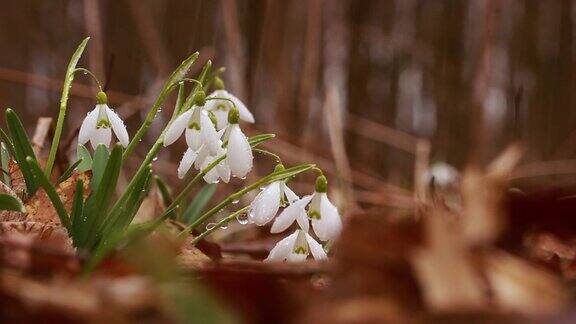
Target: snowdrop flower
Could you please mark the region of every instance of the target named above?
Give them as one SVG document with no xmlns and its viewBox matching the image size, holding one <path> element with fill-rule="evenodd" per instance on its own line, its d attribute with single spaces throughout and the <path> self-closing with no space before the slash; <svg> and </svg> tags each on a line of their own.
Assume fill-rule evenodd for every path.
<svg viewBox="0 0 576 324">
<path fill-rule="evenodd" d="M 276 215 L 281 205 L 287 201 L 291 203 L 298 199 L 298 196 L 286 185 L 284 181 L 275 181 L 266 186 L 256 197 L 251 204 L 249 214 L 249 221 L 259 226 L 265 225 L 267 223 Z M 282 170 L 284 167 L 280 164 L 276 167 L 275 171 Z"/>
<path fill-rule="evenodd" d="M 285 231 L 295 220 L 302 229 L 308 233 L 309 227 L 309 220 L 305 209 L 312 199 L 312 195 L 309 195 L 302 198 L 292 202 L 287 208 L 285 208 L 275 220 L 271 228 L 271 233 L 279 233 Z"/>
<path fill-rule="evenodd" d="M 224 183 L 228 183 L 230 179 L 231 172 L 229 167 L 227 164 L 226 159 L 224 159 L 205 174 L 203 178 L 207 183 L 218 183 L 221 179 Z M 200 169 L 202 170 L 212 163 L 219 157 L 227 153 L 224 148 L 220 148 L 218 154 L 214 156 L 207 156 L 202 164 Z"/>
<path fill-rule="evenodd" d="M 203 99 L 203 91 L 194 96 L 201 99 L 194 99 L 199 103 L 176 118 L 167 128 L 164 139 L 164 146 L 172 145 L 185 131 L 185 136 L 188 147 L 197 152 L 203 144 L 205 145 L 212 155 L 216 154 L 219 148 L 221 134 L 217 132 L 214 125 L 207 112 L 202 109 Z"/>
<path fill-rule="evenodd" d="M 278 242 L 270 252 L 268 257 L 264 260 L 267 262 L 273 261 L 282 262 L 282 261 L 297 262 L 304 261 L 311 252 L 315 260 L 323 260 L 327 259 L 327 255 L 322 246 L 313 238 L 309 234 L 302 230 L 298 229 L 292 234 Z"/>
<path fill-rule="evenodd" d="M 337 209 L 329 200 L 327 196 L 327 179 L 323 176 L 319 176 L 316 181 L 315 192 L 312 196 L 308 210 L 308 216 L 312 221 L 312 226 L 318 238 L 323 241 L 333 240 L 333 239 L 337 238 L 340 233 L 342 226 L 340 215 Z"/>
<path fill-rule="evenodd" d="M 110 145 L 112 130 L 123 147 L 127 147 L 129 143 L 129 136 L 126 127 L 121 119 L 107 104 L 107 95 L 103 92 L 99 92 L 97 95 L 97 104 L 95 108 L 89 112 L 82 123 L 79 131 L 78 140 L 78 144 L 84 144 L 89 141 L 94 149 L 96 148 L 98 144 Z"/>
<path fill-rule="evenodd" d="M 228 113 L 234 106 L 238 109 L 239 115 L 239 119 L 246 122 L 254 123 L 254 118 L 251 112 L 246 107 L 243 102 L 236 97 L 225 90 L 223 82 L 220 78 L 216 78 L 214 83 L 217 90 L 211 93 L 207 98 L 208 100 L 205 106 L 206 110 L 213 112 L 217 120 L 217 124 L 216 128 L 219 130 L 224 129 L 228 124 Z"/>
<path fill-rule="evenodd" d="M 229 111 L 228 119 L 229 123 L 224 134 L 224 141 L 227 141 L 227 155 L 226 160 L 233 176 L 243 179 L 252 168 L 253 164 L 253 158 L 252 149 L 246 137 L 241 130 L 238 124 L 239 118 L 239 113 L 237 109 L 233 109 Z"/>
</svg>

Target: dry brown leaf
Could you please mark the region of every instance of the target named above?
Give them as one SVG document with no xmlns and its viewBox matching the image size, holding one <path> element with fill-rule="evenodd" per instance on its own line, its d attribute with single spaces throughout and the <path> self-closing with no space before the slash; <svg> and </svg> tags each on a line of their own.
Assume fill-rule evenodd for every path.
<svg viewBox="0 0 576 324">
<path fill-rule="evenodd" d="M 24 200 L 26 192 L 26 184 L 22 173 L 18 165 L 15 161 L 11 159 L 8 166 L 9 170 L 8 170 L 11 182 L 11 189 L 15 192 L 17 196 Z"/>
<path fill-rule="evenodd" d="M 61 225 L 56 211 L 44 190 L 40 188 L 26 203 L 25 207 L 28 213 L 27 218 L 30 221 L 34 221 L 57 225 Z M 86 197 L 89 192 L 89 183 L 91 176 L 91 172 L 86 172 L 82 173 L 75 173 L 68 179 L 57 186 L 56 190 L 62 201 L 66 210 L 69 212 L 71 209 L 77 181 L 82 179 L 84 186 L 84 193 Z"/>
<path fill-rule="evenodd" d="M 430 213 L 423 218 L 425 229 L 425 239 L 427 243 L 423 248 L 416 251 L 411 259 L 415 274 L 422 289 L 423 297 L 430 308 L 437 311 L 481 309 L 488 304 L 486 289 L 481 278 L 481 274 L 475 267 L 473 256 L 466 243 L 457 223 L 450 224 L 442 212 L 437 210 Z"/>
<path fill-rule="evenodd" d="M 525 314 L 540 315 L 558 311 L 562 309 L 566 305 L 568 301 L 566 292 L 559 278 L 546 271 L 531 264 L 526 261 L 507 253 L 499 251 L 493 251 L 485 256 L 485 267 L 486 275 L 490 284 L 495 300 L 499 306 L 504 309 Z"/>
</svg>

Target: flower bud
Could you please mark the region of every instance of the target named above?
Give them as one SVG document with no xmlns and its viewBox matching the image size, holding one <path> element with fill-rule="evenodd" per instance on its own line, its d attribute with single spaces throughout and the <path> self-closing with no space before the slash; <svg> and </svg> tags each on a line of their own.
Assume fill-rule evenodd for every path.
<svg viewBox="0 0 576 324">
<path fill-rule="evenodd" d="M 317 177 L 315 187 L 315 191 L 319 193 L 326 193 L 327 191 L 327 180 L 325 176 L 323 175 Z"/>
<path fill-rule="evenodd" d="M 96 97 L 97 103 L 98 104 L 107 104 L 107 96 L 105 92 L 100 91 L 100 93 L 99 91 Z"/>
<path fill-rule="evenodd" d="M 239 122 L 239 112 L 237 108 L 234 108 L 230 110 L 228 114 L 228 122 L 231 124 L 238 124 Z"/>
<path fill-rule="evenodd" d="M 276 165 L 274 169 L 274 172 L 280 172 L 285 170 L 285 168 L 283 164 L 280 163 Z"/>
<path fill-rule="evenodd" d="M 214 88 L 217 90 L 223 90 L 225 89 L 225 85 L 223 80 L 219 77 L 215 77 L 214 82 Z"/>
<path fill-rule="evenodd" d="M 199 90 L 194 94 L 193 99 L 193 103 L 198 106 L 204 106 L 204 105 L 206 101 L 206 95 L 204 91 L 203 90 Z"/>
</svg>

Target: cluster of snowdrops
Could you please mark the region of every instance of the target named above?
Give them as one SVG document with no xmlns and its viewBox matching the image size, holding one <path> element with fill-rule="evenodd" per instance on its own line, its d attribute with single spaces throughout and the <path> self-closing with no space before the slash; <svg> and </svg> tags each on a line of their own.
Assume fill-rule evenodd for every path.
<svg viewBox="0 0 576 324">
<path fill-rule="evenodd" d="M 194 169 L 199 171 L 209 169 L 202 177 L 207 183 L 228 182 L 233 177 L 244 179 L 253 167 L 253 149 L 241 126 L 241 122 L 254 123 L 253 115 L 243 102 L 225 89 L 224 82 L 217 76 L 213 83 L 213 90 L 208 96 L 202 89 L 194 93 L 192 107 L 181 109 L 166 127 L 162 141 L 164 147 L 174 143 L 184 134 L 187 146 L 178 168 L 178 177 L 182 179 Z M 295 223 L 297 229 L 278 242 L 270 252 L 267 261 L 304 261 L 310 254 L 317 260 L 327 259 L 326 249 L 309 233 L 313 232 L 319 241 L 330 242 L 337 238 L 341 230 L 342 224 L 338 210 L 327 197 L 327 179 L 321 173 L 317 178 L 314 192 L 300 197 L 288 187 L 286 179 L 271 182 L 265 185 L 246 209 L 249 223 L 262 226 L 272 222 L 271 233 L 280 233 L 288 230 Z M 97 104 L 86 116 L 82 123 L 78 136 L 78 144 L 90 142 L 94 150 L 100 145 L 110 146 L 113 132 L 123 147 L 127 147 L 130 142 L 129 133 L 123 121 L 108 104 L 106 94 L 100 91 L 96 97 Z M 284 170 L 284 165 L 278 164 L 275 171 Z M 210 168 L 215 162 L 219 162 Z"/>
</svg>

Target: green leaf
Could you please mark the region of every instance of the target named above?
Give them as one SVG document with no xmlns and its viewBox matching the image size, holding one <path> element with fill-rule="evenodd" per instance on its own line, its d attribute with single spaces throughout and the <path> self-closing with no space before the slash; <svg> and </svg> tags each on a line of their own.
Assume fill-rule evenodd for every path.
<svg viewBox="0 0 576 324">
<path fill-rule="evenodd" d="M 72 174 L 77 167 L 82 161 L 83 160 L 78 160 L 71 165 L 63 172 L 59 178 L 58 177 L 57 184 L 58 184 L 67 180 Z"/>
<path fill-rule="evenodd" d="M 14 145 L 14 157 L 19 166 L 22 173 L 23 174 L 27 189 L 27 196 L 32 196 L 38 187 L 38 184 L 32 172 L 27 166 L 26 160 L 28 156 L 35 161 L 36 161 L 35 155 L 22 123 L 15 112 L 11 109 L 6 109 L 6 119 L 8 126 Z"/>
<path fill-rule="evenodd" d="M 38 181 L 39 184 L 44 190 L 51 201 L 59 217 L 60 221 L 65 228 L 70 232 L 71 228 L 71 223 L 69 217 L 59 196 L 56 190 L 49 180 L 43 172 L 38 164 L 36 160 L 29 156 L 25 159 L 29 167 L 27 167 L 34 175 Z"/>
<path fill-rule="evenodd" d="M 79 227 L 82 223 L 79 220 L 83 218 L 83 214 L 84 200 L 83 202 L 84 185 L 83 180 L 79 179 L 76 184 L 70 217 L 71 219 L 71 234 L 76 245 L 78 238 Z"/>
<path fill-rule="evenodd" d="M 8 210 L 22 212 L 26 212 L 26 211 L 20 200 L 15 197 L 11 195 L 5 194 L 0 194 L 0 210 Z"/>
<path fill-rule="evenodd" d="M 122 145 L 116 144 L 113 148 L 104 170 L 100 177 L 99 183 L 95 187 L 85 203 L 84 216 L 82 219 L 82 223 L 79 227 L 79 247 L 90 248 L 98 239 L 97 230 L 105 219 L 104 215 L 106 215 L 111 200 L 114 194 L 117 182 L 120 172 L 122 164 Z M 96 152 L 94 161 L 96 162 Z"/>
<path fill-rule="evenodd" d="M 9 151 L 10 155 L 14 156 L 15 155 L 14 151 L 14 147 L 13 142 L 11 139 L 1 127 L 0 130 L 0 137 L 1 141 L 5 143 Z"/>
<path fill-rule="evenodd" d="M 186 75 L 191 67 L 198 57 L 199 53 L 196 52 L 183 61 L 180 65 L 171 75 L 165 83 L 162 89 L 149 112 L 147 114 L 144 122 L 138 130 L 127 147 L 123 156 L 123 160 L 126 160 L 129 155 L 131 154 L 135 147 L 141 140 L 151 125 L 159 109 L 176 84 L 182 80 Z"/>
<path fill-rule="evenodd" d="M 164 206 L 168 206 L 172 203 L 173 199 L 171 195 L 170 190 L 168 186 L 164 180 L 160 177 L 158 176 L 154 176 L 154 179 L 159 190 Z"/>
<path fill-rule="evenodd" d="M 217 188 L 217 184 L 208 184 L 196 195 L 191 203 L 187 208 L 182 217 L 182 223 L 189 224 L 193 222 L 201 215 L 207 204 L 210 200 L 214 194 Z"/>
<path fill-rule="evenodd" d="M 88 150 L 84 145 L 80 144 L 77 148 L 77 159 L 82 161 L 78 166 L 77 168 L 78 172 L 84 172 L 92 169 L 92 165 L 93 161 L 89 151 Z"/>
<path fill-rule="evenodd" d="M 97 191 L 109 159 L 109 152 L 107 147 L 103 144 L 99 144 L 96 149 L 94 154 L 94 158 L 92 164 L 92 179 L 90 184 L 92 191 Z"/>
<path fill-rule="evenodd" d="M 8 186 L 12 185 L 11 184 L 11 180 L 9 174 L 9 169 L 10 153 L 8 149 L 6 144 L 2 141 L 0 144 L 0 162 L 2 170 L 3 176 L 2 175 L 3 182 Z"/>
<path fill-rule="evenodd" d="M 90 38 L 86 37 L 77 48 L 70 60 L 67 68 L 62 89 L 62 93 L 60 102 L 59 113 L 53 139 L 45 169 L 45 173 L 48 177 L 50 176 L 55 159 L 63 129 L 65 116 L 67 108 L 67 103 L 71 86 L 74 78 L 74 73 L 78 62 Z"/>
</svg>

